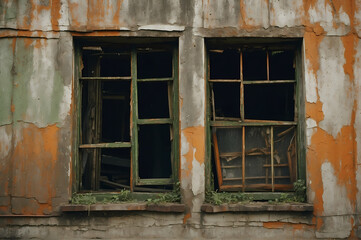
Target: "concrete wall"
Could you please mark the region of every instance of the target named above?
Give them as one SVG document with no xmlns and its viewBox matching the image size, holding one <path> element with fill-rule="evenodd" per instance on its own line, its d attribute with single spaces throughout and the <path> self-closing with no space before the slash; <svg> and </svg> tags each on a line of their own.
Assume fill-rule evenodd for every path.
<svg viewBox="0 0 361 240">
<path fill-rule="evenodd" d="M 294 238 L 352 238 L 361 237 L 360 215 L 361 205 L 361 134 L 361 0 L 227 0 L 223 1 L 189 0 L 151 0 L 147 1 L 117 0 L 1 0 L 0 5 L 0 232 L 0 237 L 17 238 L 88 238 L 92 237 L 109 238 L 169 238 L 170 232 L 174 238 L 244 238 L 262 239 L 280 237 L 285 239 Z M 56 217 L 50 216 L 58 213 L 60 205 L 68 202 L 71 195 L 74 104 L 73 53 L 73 36 L 179 36 L 180 153 L 182 198 L 188 209 L 184 214 L 158 213 L 94 214 L 90 216 L 79 214 Z M 306 154 L 308 201 L 314 204 L 314 211 L 311 215 L 288 213 L 243 213 L 205 214 L 200 212 L 205 190 L 205 74 L 204 61 L 205 37 L 247 37 L 303 37 L 305 100 L 307 150 Z"/>
</svg>

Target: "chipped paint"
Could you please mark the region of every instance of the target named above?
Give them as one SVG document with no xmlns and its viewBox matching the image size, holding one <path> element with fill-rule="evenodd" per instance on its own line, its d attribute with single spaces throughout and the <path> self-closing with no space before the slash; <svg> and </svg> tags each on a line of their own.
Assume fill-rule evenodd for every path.
<svg viewBox="0 0 361 240">
<path fill-rule="evenodd" d="M 121 224 L 132 230 L 124 230 L 124 236 L 130 238 L 142 231 L 142 237 L 169 236 L 169 229 L 174 230 L 174 237 L 205 238 L 232 238 L 256 234 L 261 237 L 308 238 L 360 238 L 361 220 L 357 215 L 361 208 L 361 110 L 361 0 L 265 0 L 255 1 L 245 0 L 211 1 L 207 0 L 169 1 L 91 0 L 26 0 L 13 1 L 5 0 L 0 3 L 0 214 L 17 215 L 47 215 L 56 213 L 59 205 L 66 203 L 71 194 L 73 138 L 76 137 L 74 123 L 75 100 L 73 72 L 73 37 L 179 37 L 180 161 L 180 178 L 183 201 L 186 205 L 186 214 L 162 215 L 172 222 L 166 222 L 153 213 L 128 216 L 126 221 L 110 217 L 104 221 L 102 228 Z M 206 109 L 205 74 L 205 37 L 303 37 L 303 60 L 305 125 L 308 201 L 314 204 L 313 216 L 297 216 L 261 213 L 213 215 L 200 213 L 205 191 Z M 22 237 L 23 228 L 18 224 L 14 231 L 15 237 Z M 99 237 L 95 230 L 78 228 L 75 232 L 90 232 Z M 32 227 L 40 224 L 40 220 L 33 221 Z M 33 238 L 46 238 L 39 233 Z"/>
</svg>

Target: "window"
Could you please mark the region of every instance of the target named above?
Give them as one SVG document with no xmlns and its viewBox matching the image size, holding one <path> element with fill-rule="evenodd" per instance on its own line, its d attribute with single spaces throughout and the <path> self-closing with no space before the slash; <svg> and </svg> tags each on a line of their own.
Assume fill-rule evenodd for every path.
<svg viewBox="0 0 361 240">
<path fill-rule="evenodd" d="M 177 181 L 178 150 L 178 107 L 177 103 L 178 85 L 177 67 L 178 61 L 177 49 L 176 45 L 168 42 L 163 44 L 159 39 L 157 43 L 149 44 L 153 40 L 145 39 L 133 39 L 132 44 L 126 43 L 115 43 L 114 39 L 108 42 L 86 41 L 79 41 L 79 50 L 80 66 L 78 111 L 79 115 L 78 162 L 78 190 L 83 191 L 114 191 L 125 188 L 134 191 L 165 191 L 172 188 Z"/>
<path fill-rule="evenodd" d="M 279 45 L 267 43 L 262 45 L 253 43 L 231 44 L 221 44 L 217 41 L 209 41 L 208 48 L 208 115 L 210 130 L 210 139 L 212 151 L 212 166 L 216 184 L 221 191 L 288 191 L 293 189 L 293 184 L 299 177 L 299 134 L 297 89 L 298 85 L 296 74 L 297 46 L 296 42 Z"/>
</svg>

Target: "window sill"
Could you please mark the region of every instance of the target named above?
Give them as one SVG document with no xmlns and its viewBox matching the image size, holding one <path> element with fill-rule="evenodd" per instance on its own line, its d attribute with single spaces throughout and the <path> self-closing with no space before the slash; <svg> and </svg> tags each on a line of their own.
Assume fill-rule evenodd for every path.
<svg viewBox="0 0 361 240">
<path fill-rule="evenodd" d="M 250 203 L 245 203 L 225 204 L 219 205 L 207 204 L 203 204 L 201 208 L 202 212 L 210 213 L 233 212 L 313 212 L 313 204 L 305 203 L 275 203 L 255 202 Z"/>
<path fill-rule="evenodd" d="M 70 204 L 61 206 L 60 210 L 63 212 L 97 212 L 108 211 L 112 212 L 133 211 L 141 211 L 162 212 L 166 212 L 181 213 L 185 211 L 185 204 L 175 203 L 149 204 L 145 203 L 131 203 L 109 204 L 103 204 L 99 203 L 99 204 L 84 205 L 80 204 Z"/>
</svg>

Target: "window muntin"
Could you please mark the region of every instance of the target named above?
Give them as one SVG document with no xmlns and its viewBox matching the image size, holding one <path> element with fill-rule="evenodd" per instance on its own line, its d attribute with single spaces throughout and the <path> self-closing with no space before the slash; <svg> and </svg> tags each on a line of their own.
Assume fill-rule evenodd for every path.
<svg viewBox="0 0 361 240">
<path fill-rule="evenodd" d="M 148 46 L 127 45 L 125 50 L 115 46 L 109 47 L 98 46 L 94 47 L 83 46 L 81 57 L 81 76 L 79 81 L 81 97 L 79 115 L 79 191 L 113 191 L 118 189 L 127 188 L 133 191 L 161 191 L 165 189 L 170 189 L 177 179 L 178 121 L 177 95 L 178 90 L 177 63 L 177 52 L 175 46 L 156 47 Z"/>
<path fill-rule="evenodd" d="M 297 84 L 295 74 L 295 54 L 296 48 L 270 47 L 264 46 L 248 45 L 235 48 L 215 49 L 209 49 L 208 77 L 210 116 L 211 137 L 212 147 L 218 186 L 219 190 L 266 191 L 292 190 L 293 183 L 297 178 L 297 113 L 295 96 Z"/>
</svg>

